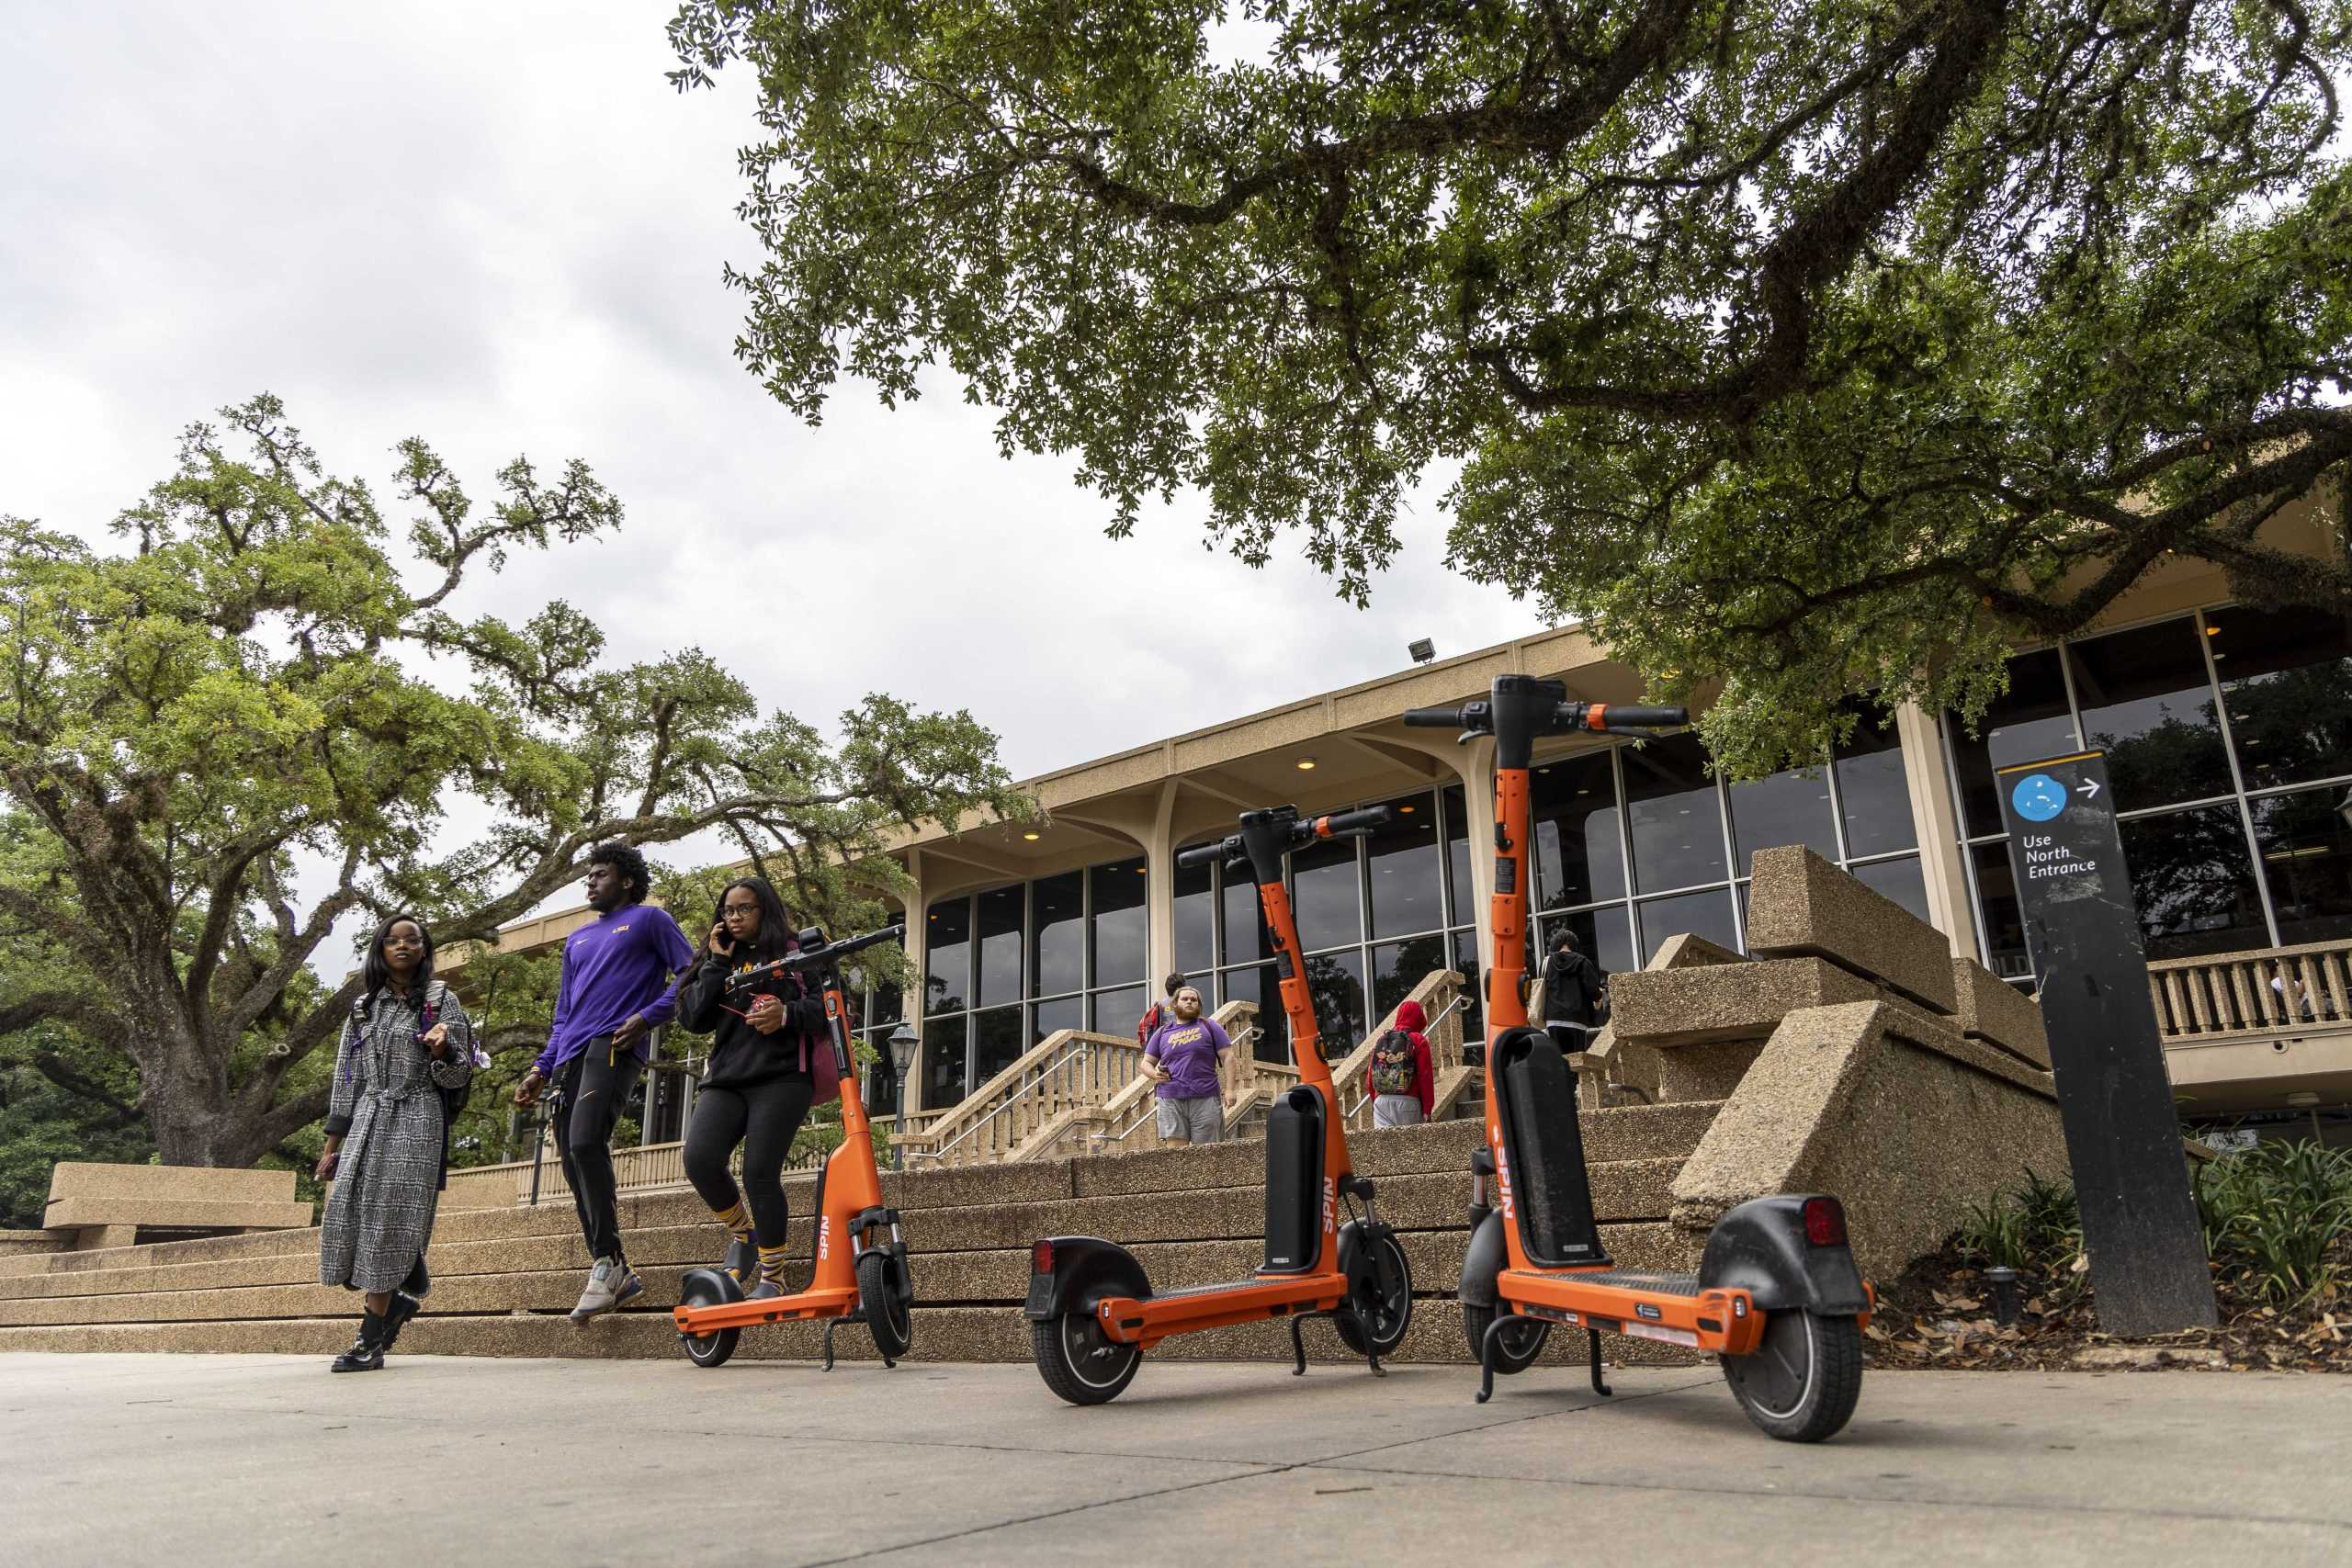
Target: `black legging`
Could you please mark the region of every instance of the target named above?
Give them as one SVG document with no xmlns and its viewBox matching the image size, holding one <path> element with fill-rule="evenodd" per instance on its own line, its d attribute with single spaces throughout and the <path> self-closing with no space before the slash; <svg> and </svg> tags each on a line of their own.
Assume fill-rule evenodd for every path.
<svg viewBox="0 0 2352 1568">
<path fill-rule="evenodd" d="M 683 1152 L 685 1174 L 704 1202 L 716 1212 L 724 1212 L 742 1197 L 751 1210 L 758 1246 L 772 1248 L 786 1246 L 789 1210 L 780 1178 L 794 1139 L 810 1106 L 814 1086 L 806 1076 L 791 1076 L 738 1088 L 704 1088 L 698 1092 Z M 729 1156 L 739 1143 L 743 1146 L 743 1183 L 741 1194 L 729 1168 Z"/>
<path fill-rule="evenodd" d="M 616 1181 L 609 1146 L 611 1136 L 641 1073 L 642 1064 L 632 1053 L 614 1051 L 610 1034 L 592 1038 L 582 1054 L 557 1070 L 556 1084 L 561 1092 L 553 1121 L 563 1169 L 571 1188 L 583 1235 L 592 1258 L 622 1257 L 622 1235 L 617 1215 Z"/>
</svg>

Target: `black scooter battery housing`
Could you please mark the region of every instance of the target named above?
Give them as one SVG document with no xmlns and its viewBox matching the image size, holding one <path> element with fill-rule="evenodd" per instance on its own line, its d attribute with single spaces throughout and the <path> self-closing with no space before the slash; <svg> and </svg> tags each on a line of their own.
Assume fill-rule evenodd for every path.
<svg viewBox="0 0 2352 1568">
<path fill-rule="evenodd" d="M 1320 1236 L 1319 1181 L 1325 1137 L 1323 1100 L 1313 1089 L 1302 1086 L 1289 1090 L 1272 1109 L 1268 1116 L 1266 1144 L 1267 1168 L 1264 1272 L 1306 1272 L 1317 1262 Z"/>
</svg>

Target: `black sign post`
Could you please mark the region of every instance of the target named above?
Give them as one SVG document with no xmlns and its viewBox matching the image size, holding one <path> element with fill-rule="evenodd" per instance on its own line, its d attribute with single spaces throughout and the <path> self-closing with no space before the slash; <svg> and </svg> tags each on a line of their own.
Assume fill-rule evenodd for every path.
<svg viewBox="0 0 2352 1568">
<path fill-rule="evenodd" d="M 1999 769 L 1996 782 L 2009 835 L 2009 855 L 2032 958 L 2041 977 L 2040 995 L 2100 1325 L 2109 1333 L 2138 1337 L 2217 1324 L 2215 1300 L 2150 994 L 2145 955 L 2102 753 L 2086 752 Z"/>
</svg>

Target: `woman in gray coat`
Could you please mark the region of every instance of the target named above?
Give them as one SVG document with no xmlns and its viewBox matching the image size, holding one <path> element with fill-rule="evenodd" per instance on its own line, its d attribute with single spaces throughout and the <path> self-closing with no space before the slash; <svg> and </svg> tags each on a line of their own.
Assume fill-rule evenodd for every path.
<svg viewBox="0 0 2352 1568">
<path fill-rule="evenodd" d="M 377 1370 L 403 1324 L 419 1311 L 427 1279 L 424 1260 L 446 1171 L 448 1111 L 445 1094 L 466 1087 L 476 1063 L 469 1021 L 456 995 L 433 977 L 433 942 L 422 920 L 399 915 L 380 926 L 369 948 L 363 973 L 364 990 L 342 1032 L 319 1180 L 334 1182 L 322 1225 L 321 1281 L 366 1292 L 366 1305 L 357 1341 L 334 1362 L 334 1372 Z"/>
</svg>

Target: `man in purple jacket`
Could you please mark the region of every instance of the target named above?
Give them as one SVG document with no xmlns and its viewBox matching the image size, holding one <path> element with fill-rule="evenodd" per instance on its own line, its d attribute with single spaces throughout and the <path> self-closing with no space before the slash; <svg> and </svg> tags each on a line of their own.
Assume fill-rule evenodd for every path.
<svg viewBox="0 0 2352 1568">
<path fill-rule="evenodd" d="M 598 918 L 566 939 L 549 1042 L 516 1090 L 515 1104 L 533 1105 L 551 1080 L 557 1089 L 554 1132 L 593 1264 L 589 1281 L 570 1318 L 576 1325 L 614 1310 L 644 1288 L 624 1259 L 609 1137 L 644 1067 L 650 1029 L 671 1019 L 677 1006 L 670 977 L 693 967 L 695 951 L 667 911 L 644 905 L 650 877 L 643 855 L 632 846 L 608 842 L 591 851 L 585 882 L 586 898 Z"/>
</svg>

